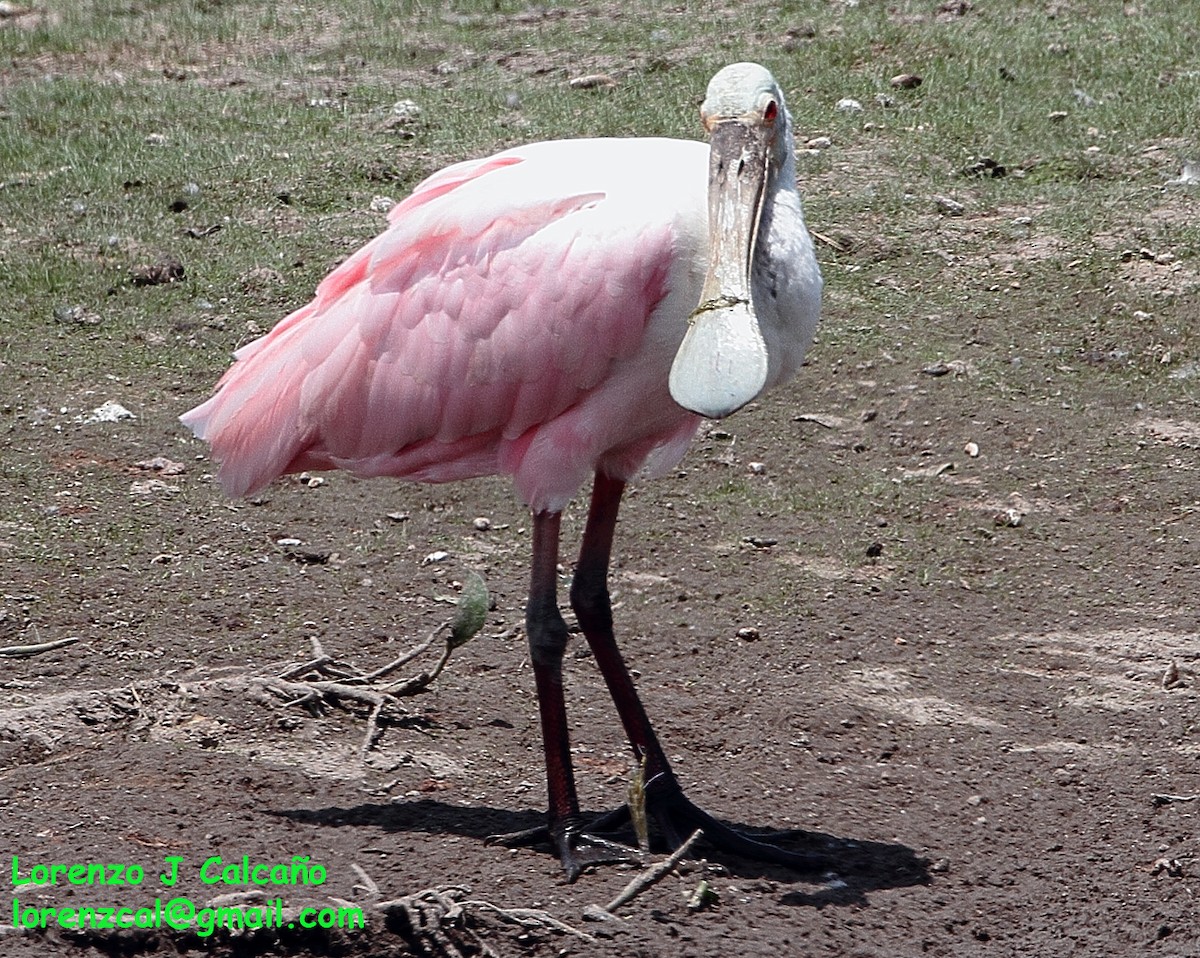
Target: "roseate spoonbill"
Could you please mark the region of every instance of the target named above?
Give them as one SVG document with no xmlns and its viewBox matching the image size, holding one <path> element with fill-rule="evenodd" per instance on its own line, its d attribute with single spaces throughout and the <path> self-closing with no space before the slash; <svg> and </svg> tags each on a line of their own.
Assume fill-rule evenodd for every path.
<svg viewBox="0 0 1200 958">
<path fill-rule="evenodd" d="M 181 417 L 220 462 L 218 480 L 232 496 L 253 492 L 284 473 L 321 468 L 434 482 L 507 473 L 532 512 L 532 570 L 525 622 L 539 703 L 548 785 L 548 832 L 570 881 L 587 865 L 630 853 L 588 830 L 580 815 L 570 755 L 561 668 L 569 633 L 559 610 L 556 585 L 561 511 L 590 474 L 595 484 L 569 598 L 643 770 L 648 813 L 676 846 L 687 829 L 702 827 L 711 843 L 731 852 L 789 865 L 811 867 L 812 858 L 743 835 L 692 804 L 679 786 L 615 643 L 607 579 L 618 507 L 626 482 L 644 466 L 667 470 L 681 458 L 702 417 L 723 418 L 797 372 L 817 326 L 822 282 L 796 187 L 791 121 L 777 81 L 759 64 L 736 63 L 711 80 L 700 114 L 711 143 L 658 139 L 584 139 L 537 143 L 451 166 L 427 179 L 390 212 L 388 229 L 346 260 L 319 285 L 315 299 L 240 351 L 210 399 Z"/>
</svg>

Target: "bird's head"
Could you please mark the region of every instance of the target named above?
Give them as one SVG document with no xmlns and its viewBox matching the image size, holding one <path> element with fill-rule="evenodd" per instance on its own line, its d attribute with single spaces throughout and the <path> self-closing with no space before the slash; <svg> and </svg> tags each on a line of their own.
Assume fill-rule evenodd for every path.
<svg viewBox="0 0 1200 958">
<path fill-rule="evenodd" d="M 733 130 L 739 127 L 762 142 L 766 161 L 778 172 L 790 156 L 791 117 L 787 110 L 781 90 L 772 74 L 757 63 L 738 63 L 727 66 L 717 73 L 710 82 L 700 112 L 701 122 L 711 138 L 719 129 Z"/>
<path fill-rule="evenodd" d="M 779 182 L 793 178 L 790 120 L 780 88 L 770 72 L 756 63 L 738 63 L 723 68 L 710 81 L 700 116 L 710 136 L 709 195 L 709 265 L 700 302 L 689 321 L 688 330 L 673 362 L 668 386 L 674 399 L 684 408 L 709 418 L 724 418 L 758 396 L 767 384 L 770 362 L 752 295 L 752 272 L 764 207 Z"/>
</svg>

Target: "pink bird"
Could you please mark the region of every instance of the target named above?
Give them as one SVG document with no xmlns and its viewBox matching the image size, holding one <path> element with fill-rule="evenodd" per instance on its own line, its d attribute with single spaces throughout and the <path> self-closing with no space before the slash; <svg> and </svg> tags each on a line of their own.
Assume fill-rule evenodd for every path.
<svg viewBox="0 0 1200 958">
<path fill-rule="evenodd" d="M 556 583 L 561 512 L 587 479 L 594 476 L 591 504 L 569 597 L 644 773 L 647 811 L 672 845 L 696 827 L 724 851 L 807 868 L 812 857 L 749 838 L 687 800 L 673 773 L 614 641 L 607 577 L 619 503 L 627 481 L 642 469 L 660 472 L 678 463 L 703 417 L 724 417 L 797 373 L 817 326 L 822 282 L 797 190 L 791 121 L 778 83 L 761 65 L 742 63 L 723 68 L 711 81 L 700 113 L 711 143 L 663 139 L 582 139 L 537 143 L 451 166 L 428 178 L 390 212 L 388 229 L 349 258 L 319 285 L 315 299 L 240 351 L 211 398 L 181 417 L 220 462 L 218 480 L 231 496 L 250 494 L 285 473 L 324 468 L 437 483 L 490 474 L 508 474 L 533 513 L 531 581 L 525 624 L 539 702 L 548 784 L 548 834 L 572 882 L 586 865 L 628 856 L 630 850 L 596 834 L 623 810 L 588 828 L 581 817 L 570 756 L 561 669 L 568 631 L 558 607 Z"/>
</svg>

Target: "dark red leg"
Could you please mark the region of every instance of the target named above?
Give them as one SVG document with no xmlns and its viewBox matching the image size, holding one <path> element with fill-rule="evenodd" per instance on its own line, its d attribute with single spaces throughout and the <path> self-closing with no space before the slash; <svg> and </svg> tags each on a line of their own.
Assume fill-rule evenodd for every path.
<svg viewBox="0 0 1200 958">
<path fill-rule="evenodd" d="M 562 662 L 569 632 L 557 605 L 557 574 L 560 513 L 541 512 L 534 515 L 531 586 L 526 612 L 526 627 L 538 698 L 547 774 L 549 835 L 560 857 L 568 880 L 573 882 L 587 865 L 605 861 L 623 860 L 631 857 L 630 850 L 583 832 L 571 760 L 562 678 Z M 532 839 L 545 834 L 540 828 L 527 833 L 503 838 L 510 842 Z"/>
<path fill-rule="evenodd" d="M 636 757 L 643 761 L 647 811 L 655 820 L 669 843 L 677 847 L 694 828 L 703 829 L 706 839 L 720 849 L 754 859 L 773 862 L 807 870 L 824 863 L 816 857 L 787 850 L 751 838 L 723 824 L 692 803 L 681 790 L 639 698 L 632 679 L 615 642 L 607 581 L 618 510 L 625 482 L 597 473 L 578 563 L 571 589 L 571 603 L 608 687 Z"/>
</svg>

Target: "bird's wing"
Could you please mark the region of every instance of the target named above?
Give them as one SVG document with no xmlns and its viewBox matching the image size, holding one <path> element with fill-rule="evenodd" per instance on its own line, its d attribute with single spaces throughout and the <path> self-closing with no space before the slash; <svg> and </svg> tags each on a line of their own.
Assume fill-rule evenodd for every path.
<svg viewBox="0 0 1200 958">
<path fill-rule="evenodd" d="M 616 189 L 562 169 L 586 156 L 580 141 L 565 141 L 563 152 L 510 153 L 449 168 L 432 177 L 394 209 L 389 229 L 349 258 L 322 282 L 313 301 L 282 320 L 270 333 L 242 349 L 210 400 L 180 418 L 212 446 L 226 491 L 236 495 L 255 490 L 286 471 L 336 466 L 365 474 L 415 475 L 426 480 L 497 471 L 494 447 L 558 415 L 608 375 L 611 364 L 638 351 L 648 319 L 666 292 L 675 242 L 670 219 L 632 215 Z M 438 448 L 405 460 L 398 452 L 431 443 Z"/>
</svg>

